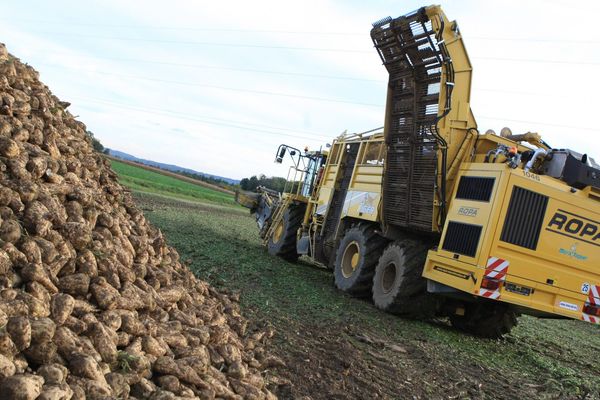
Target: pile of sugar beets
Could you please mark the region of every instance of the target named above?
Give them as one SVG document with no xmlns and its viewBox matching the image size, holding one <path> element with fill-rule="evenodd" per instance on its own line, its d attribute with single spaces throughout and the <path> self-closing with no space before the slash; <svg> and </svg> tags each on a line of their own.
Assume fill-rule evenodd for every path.
<svg viewBox="0 0 600 400">
<path fill-rule="evenodd" d="M 178 398 L 225 399 L 275 399 L 266 387 L 261 371 L 279 360 L 264 353 L 264 342 L 270 334 L 262 332 L 247 333 L 247 322 L 240 316 L 237 296 L 220 293 L 196 277 L 179 260 L 177 252 L 167 245 L 161 232 L 147 222 L 127 191 L 120 186 L 107 160 L 93 150 L 84 125 L 67 112 L 68 103 L 61 102 L 41 83 L 37 72 L 8 53 L 4 45 L 0 44 L 0 399 L 174 399 Z"/>
</svg>

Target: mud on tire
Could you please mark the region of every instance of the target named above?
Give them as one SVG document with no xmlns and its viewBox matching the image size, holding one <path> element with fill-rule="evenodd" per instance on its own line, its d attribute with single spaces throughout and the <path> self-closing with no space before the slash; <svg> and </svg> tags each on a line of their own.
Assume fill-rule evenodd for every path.
<svg viewBox="0 0 600 400">
<path fill-rule="evenodd" d="M 359 225 L 349 229 L 340 242 L 336 252 L 334 264 L 334 278 L 336 287 L 341 290 L 357 297 L 368 297 L 371 293 L 371 284 L 376 264 L 382 250 L 386 243 L 386 240 L 375 232 L 374 228 L 368 225 Z"/>
<path fill-rule="evenodd" d="M 288 261 L 295 261 L 298 259 L 299 255 L 296 248 L 297 236 L 297 232 L 302 223 L 304 215 L 305 207 L 303 204 L 290 204 L 290 205 L 285 212 L 281 220 L 275 228 L 267 243 L 267 247 L 269 254 L 278 256 Z"/>
<path fill-rule="evenodd" d="M 433 317 L 436 310 L 436 298 L 426 291 L 426 280 L 421 276 L 426 259 L 428 247 L 419 241 L 410 239 L 402 239 L 388 245 L 379 259 L 373 279 L 373 302 L 378 308 L 390 313 L 410 318 L 421 319 Z"/>
<path fill-rule="evenodd" d="M 501 303 L 478 302 L 467 305 L 464 316 L 450 315 L 450 321 L 453 327 L 480 337 L 495 339 L 499 338 L 510 332 L 517 324 L 517 320 L 518 314 L 505 304 Z"/>
</svg>

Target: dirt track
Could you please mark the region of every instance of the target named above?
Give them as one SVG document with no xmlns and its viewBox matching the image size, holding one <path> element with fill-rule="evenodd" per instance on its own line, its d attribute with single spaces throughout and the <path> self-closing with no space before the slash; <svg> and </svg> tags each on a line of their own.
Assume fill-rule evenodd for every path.
<svg viewBox="0 0 600 400">
<path fill-rule="evenodd" d="M 312 399 L 386 399 L 477 398 L 511 399 L 536 397 L 535 385 L 527 385 L 523 382 L 498 379 L 497 372 L 478 365 L 452 365 L 435 353 L 435 346 L 425 341 L 416 345 L 400 345 L 370 334 L 353 332 L 352 328 L 336 324 L 332 326 L 305 326 L 300 335 L 280 330 L 280 344 L 274 352 L 286 361 L 287 368 L 277 368 L 277 374 L 290 381 L 290 386 L 283 382 L 277 389 L 277 394 L 282 398 L 296 398 L 307 395 Z"/>
</svg>

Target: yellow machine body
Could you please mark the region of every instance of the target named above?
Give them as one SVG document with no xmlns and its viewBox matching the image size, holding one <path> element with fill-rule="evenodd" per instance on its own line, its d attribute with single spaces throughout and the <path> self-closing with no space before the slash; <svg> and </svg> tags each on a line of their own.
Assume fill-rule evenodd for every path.
<svg viewBox="0 0 600 400">
<path fill-rule="evenodd" d="M 342 250 L 344 235 L 354 226 L 368 226 L 389 243 L 411 237 L 432 244 L 422 270 L 428 292 L 441 296 L 477 301 L 507 303 L 520 313 L 549 317 L 568 317 L 600 324 L 600 168 L 586 157 L 573 152 L 552 150 L 535 132 L 515 136 L 509 131 L 480 134 L 470 106 L 471 66 L 457 23 L 448 20 L 437 5 L 397 19 L 386 19 L 374 24 L 372 36 L 390 77 L 384 129 L 376 133 L 342 135 L 334 139 L 328 152 L 305 153 L 312 164 L 303 170 L 297 162 L 294 168 L 296 187 L 277 202 L 270 194 L 267 204 L 274 209 L 265 214 L 261 234 L 268 246 L 275 231 L 280 230 L 292 206 L 303 213 L 301 226 L 297 227 L 298 252 L 330 266 Z M 409 82 L 406 76 L 418 67 L 414 58 L 409 64 L 399 56 L 424 46 L 426 34 L 432 50 L 421 75 L 413 73 L 425 83 Z M 439 93 L 431 94 L 427 85 L 439 74 Z M 401 32 L 409 32 L 416 45 L 402 43 Z M 429 68 L 435 57 L 440 68 Z"/>
<path fill-rule="evenodd" d="M 502 164 L 485 164 L 465 163 L 460 169 L 460 176 L 495 177 L 495 182 L 490 202 L 467 200 L 453 198 L 446 222 L 446 227 L 454 221 L 481 226 L 483 231 L 474 256 L 464 256 L 445 250 L 442 246 L 430 251 L 423 276 L 427 278 L 478 296 L 489 297 L 523 307 L 523 312 L 535 315 L 555 314 L 578 319 L 586 319 L 583 308 L 593 287 L 600 285 L 600 239 L 599 233 L 600 205 L 597 194 L 590 191 L 572 191 L 569 186 L 553 178 L 528 172 L 521 169 L 511 169 Z M 510 203 L 515 189 L 546 197 L 547 203 L 539 225 L 532 229 L 524 229 L 516 234 L 531 235 L 521 238 L 511 238 L 503 231 L 510 220 Z M 488 265 L 494 259 L 505 260 L 502 283 L 497 290 L 491 291 L 480 288 Z M 506 240 L 526 242 L 532 236 L 538 235 L 535 249 L 513 244 Z M 446 228 L 439 242 L 443 244 L 449 232 Z"/>
<path fill-rule="evenodd" d="M 522 146 L 496 135 L 479 135 L 481 153 L 471 154 L 465 153 L 466 160 L 461 161 L 455 178 L 457 182 L 463 177 L 490 178 L 494 180 L 489 200 L 483 201 L 456 198 L 458 188 L 455 184 L 448 205 L 448 212 L 437 250 L 430 250 L 423 273 L 423 277 L 469 294 L 511 303 L 520 307 L 520 312 L 535 315 L 557 315 L 584 320 L 583 308 L 593 287 L 600 285 L 600 191 L 592 188 L 577 190 L 558 179 L 526 171 L 522 168 L 511 169 L 506 163 L 469 162 L 468 159 L 483 159 L 487 151 L 500 143 Z M 382 223 L 381 207 L 382 193 L 384 136 L 380 134 L 368 137 L 340 138 L 334 141 L 321 183 L 317 190 L 316 206 L 310 219 L 320 219 L 327 213 L 344 157 L 343 149 L 350 143 L 358 143 L 360 147 L 342 210 L 341 219 Z M 508 218 L 511 197 L 515 187 L 547 197 L 547 205 L 539 226 L 535 230 L 522 231 L 522 235 L 539 235 L 534 250 L 501 240 L 502 230 Z M 474 256 L 463 255 L 444 249 L 449 223 L 457 222 L 482 227 Z M 507 261 L 508 265 L 500 287 L 491 297 L 481 286 L 489 260 L 494 258 Z"/>
</svg>

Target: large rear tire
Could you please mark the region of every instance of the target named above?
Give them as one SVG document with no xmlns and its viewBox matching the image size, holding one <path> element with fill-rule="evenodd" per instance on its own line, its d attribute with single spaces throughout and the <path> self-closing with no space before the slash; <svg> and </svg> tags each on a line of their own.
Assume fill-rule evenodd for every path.
<svg viewBox="0 0 600 400">
<path fill-rule="evenodd" d="M 297 236 L 297 232 L 302 223 L 305 207 L 303 204 L 290 204 L 286 211 L 285 211 L 281 220 L 277 222 L 273 233 L 269 239 L 267 245 L 268 252 L 272 255 L 278 256 L 288 261 L 296 261 L 299 256 L 296 248 Z"/>
<path fill-rule="evenodd" d="M 373 302 L 380 310 L 410 318 L 423 319 L 433 317 L 436 311 L 436 298 L 426 291 L 426 280 L 422 277 L 422 273 L 426 259 L 428 248 L 421 242 L 409 239 L 403 239 L 390 244 L 379 258 L 373 279 Z"/>
<path fill-rule="evenodd" d="M 480 337 L 495 339 L 499 338 L 509 333 L 518 323 L 517 318 L 518 314 L 513 311 L 509 306 L 503 303 L 479 302 L 468 304 L 465 309 L 465 314 L 462 316 L 454 315 L 450 316 L 451 325 L 456 328 Z"/>
<path fill-rule="evenodd" d="M 340 242 L 336 254 L 334 264 L 334 278 L 336 287 L 345 292 L 357 297 L 368 297 L 371 293 L 371 284 L 376 264 L 386 240 L 377 234 L 373 228 L 368 225 L 359 225 L 348 230 Z"/>
</svg>

